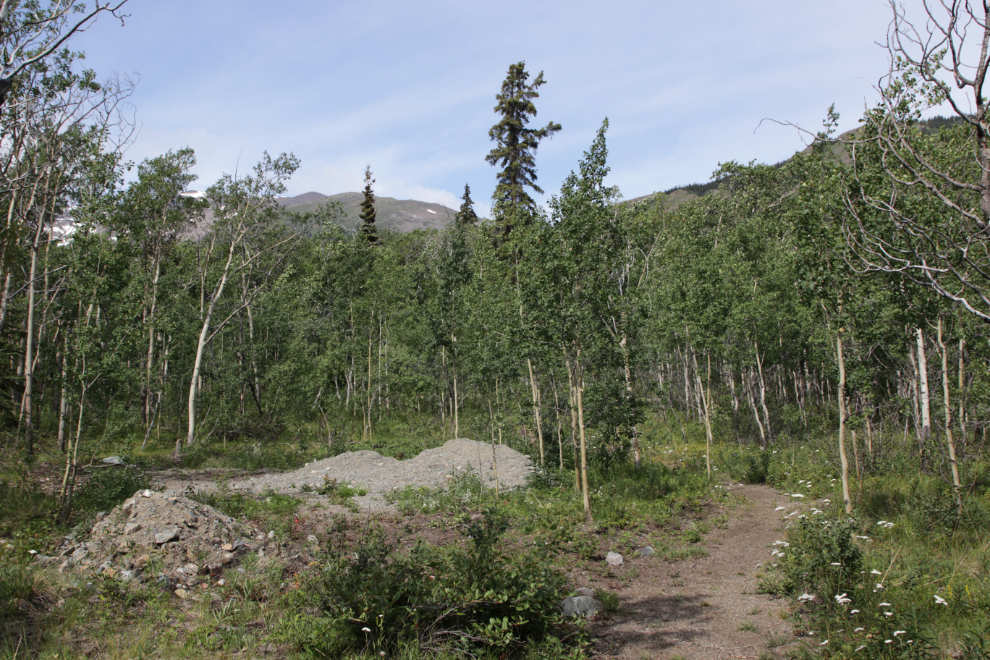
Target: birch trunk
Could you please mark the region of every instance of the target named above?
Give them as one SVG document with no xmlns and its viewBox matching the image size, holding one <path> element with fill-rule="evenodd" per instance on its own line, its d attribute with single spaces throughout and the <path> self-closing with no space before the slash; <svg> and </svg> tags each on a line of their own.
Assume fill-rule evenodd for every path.
<svg viewBox="0 0 990 660">
<path fill-rule="evenodd" d="M 918 362 L 917 366 L 920 391 L 920 405 L 922 424 L 920 439 L 920 448 L 923 471 L 927 465 L 927 461 L 925 451 L 931 432 L 930 395 L 923 331 L 919 326 L 916 331 Z"/>
<path fill-rule="evenodd" d="M 846 418 L 845 391 L 846 377 L 841 334 L 841 327 L 836 335 L 836 347 L 839 372 L 838 395 L 839 425 L 839 450 L 841 470 L 842 493 L 845 510 L 847 514 L 852 514 L 852 505 L 849 487 L 849 464 L 845 448 Z"/>
<path fill-rule="evenodd" d="M 581 474 L 581 484 L 585 518 L 587 523 L 593 522 L 590 504 L 590 494 L 588 481 L 587 458 L 587 450 L 585 428 L 583 414 L 583 370 L 580 363 L 580 351 L 578 351 L 578 361 L 574 362 L 577 373 L 577 394 L 578 422 L 580 434 Z"/>
<path fill-rule="evenodd" d="M 701 400 L 703 403 L 702 411 L 703 410 L 706 435 L 706 472 L 709 479 L 711 478 L 711 461 L 710 457 L 712 446 L 712 435 L 709 405 L 710 393 L 710 381 L 708 390 L 703 385 L 694 349 L 692 349 L 692 359 L 694 364 L 696 379 L 696 383 Z"/>
<path fill-rule="evenodd" d="M 630 361 L 627 338 L 624 334 L 619 344 L 623 351 L 624 365 L 624 371 L 625 383 L 627 394 L 631 403 L 633 395 Z M 634 466 L 637 471 L 641 468 L 641 456 L 638 438 L 638 429 L 636 424 L 633 424 L 630 429 L 631 435 L 631 442 L 634 455 Z"/>
<path fill-rule="evenodd" d="M 192 376 L 190 382 L 188 401 L 188 422 L 186 442 L 187 447 L 192 445 L 195 436 L 196 422 L 196 397 L 201 371 L 203 355 L 210 336 L 210 330 L 213 314 L 217 303 L 221 298 L 227 282 L 229 278 L 235 252 L 236 243 L 232 241 L 230 247 L 227 260 L 218 286 L 205 309 L 201 330 L 198 337 L 197 348 Z M 178 456 L 181 448 L 181 438 L 176 440 L 175 455 Z"/>
<path fill-rule="evenodd" d="M 538 439 L 538 445 L 541 467 L 545 462 L 545 456 L 541 420 L 539 388 L 534 377 L 531 359 L 527 357 L 527 363 L 531 388 L 532 400 L 534 408 L 535 420 Z"/>
<path fill-rule="evenodd" d="M 756 359 L 759 379 L 760 395 L 760 402 L 764 417 L 766 432 L 766 438 L 769 443 L 773 443 L 773 434 L 771 428 L 768 409 L 766 403 L 766 386 L 762 366 L 762 361 L 757 343 L 754 339 L 754 346 L 756 353 Z"/>
<path fill-rule="evenodd" d="M 941 315 L 938 320 L 937 333 L 937 339 L 941 355 L 942 377 L 944 405 L 944 427 L 948 448 L 953 485 L 956 496 L 957 510 L 961 514 L 962 510 L 961 485 L 957 459 L 956 449 L 952 427 L 953 426 L 952 411 L 950 400 L 949 373 L 948 368 L 948 351 L 943 339 L 943 325 Z"/>
</svg>

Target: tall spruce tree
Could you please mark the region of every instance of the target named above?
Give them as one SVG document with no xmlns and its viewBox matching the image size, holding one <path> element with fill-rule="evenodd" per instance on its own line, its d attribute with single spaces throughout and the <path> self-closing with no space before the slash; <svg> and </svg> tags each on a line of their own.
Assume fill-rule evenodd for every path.
<svg viewBox="0 0 990 660">
<path fill-rule="evenodd" d="M 525 127 L 538 112 L 532 100 L 539 97 L 538 88 L 545 83 L 542 72 L 529 84 L 524 61 L 510 66 L 494 109 L 502 119 L 490 129 L 489 136 L 497 145 L 485 158 L 488 163 L 502 168 L 498 175 L 498 183 L 493 195 L 493 212 L 501 234 L 506 237 L 517 223 L 527 224 L 537 209 L 536 203 L 528 193 L 527 187 L 538 193 L 544 192 L 536 183 L 537 178 L 534 156 L 540 140 L 551 136 L 561 129 L 561 125 L 553 122 L 538 130 Z"/>
<path fill-rule="evenodd" d="M 379 239 L 377 232 L 376 221 L 375 198 L 372 186 L 376 181 L 372 178 L 372 174 L 369 164 L 365 171 L 365 187 L 363 191 L 364 198 L 361 204 L 361 210 L 359 214 L 361 221 L 358 228 L 360 233 L 365 240 L 367 244 L 372 245 L 377 244 Z"/>
<path fill-rule="evenodd" d="M 473 225 L 477 223 L 478 217 L 473 208 L 473 201 L 470 196 L 470 187 L 466 183 L 462 199 L 462 203 L 458 212 L 455 216 L 455 222 L 456 226 Z"/>
</svg>

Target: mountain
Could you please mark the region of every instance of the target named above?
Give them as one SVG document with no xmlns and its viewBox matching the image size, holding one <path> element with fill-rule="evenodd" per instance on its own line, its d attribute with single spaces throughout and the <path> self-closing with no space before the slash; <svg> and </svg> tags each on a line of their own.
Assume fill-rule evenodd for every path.
<svg viewBox="0 0 990 660">
<path fill-rule="evenodd" d="M 387 197 L 376 197 L 377 223 L 379 230 L 389 230 L 400 233 L 406 233 L 419 229 L 441 229 L 453 221 L 456 211 L 436 203 L 430 203 L 414 200 L 399 200 Z M 360 203 L 363 199 L 362 193 L 350 192 L 327 196 L 317 192 L 308 192 L 297 196 L 279 198 L 279 204 L 292 212 L 301 214 L 309 212 L 328 202 L 338 202 L 342 207 L 345 216 L 337 223 L 349 232 L 355 231 L 359 222 Z"/>
<path fill-rule="evenodd" d="M 663 192 L 646 195 L 623 201 L 622 204 L 632 205 L 639 204 L 656 204 L 662 200 L 665 208 L 672 210 L 685 203 L 718 190 L 719 183 L 713 181 L 702 184 L 698 183 L 675 187 Z M 836 142 L 829 144 L 827 148 L 844 164 L 849 166 L 852 162 L 852 157 L 848 145 L 843 143 L 855 140 L 864 127 L 860 126 L 839 135 Z M 944 128 L 958 125 L 963 122 L 962 118 L 955 116 L 948 117 L 937 116 L 917 122 L 923 133 L 930 134 L 935 133 Z M 791 160 L 787 158 L 774 166 L 779 168 Z M 812 150 L 812 146 L 807 146 L 801 153 L 809 154 Z"/>
</svg>

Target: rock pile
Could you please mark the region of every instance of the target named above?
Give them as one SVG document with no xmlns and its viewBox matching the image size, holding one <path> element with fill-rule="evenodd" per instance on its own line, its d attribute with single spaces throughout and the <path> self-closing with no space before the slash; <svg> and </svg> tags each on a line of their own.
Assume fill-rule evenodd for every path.
<svg viewBox="0 0 990 660">
<path fill-rule="evenodd" d="M 266 537 L 258 532 L 211 507 L 184 497 L 144 490 L 137 493 L 107 515 L 94 526 L 88 542 L 68 543 L 62 548 L 59 568 L 63 571 L 73 567 L 89 568 L 107 576 L 125 579 L 143 579 L 151 574 L 189 585 L 194 584 L 200 575 L 217 575 L 223 568 L 232 565 L 241 553 L 257 550 L 262 555 Z"/>
<path fill-rule="evenodd" d="M 408 487 L 443 488 L 453 476 L 460 473 L 473 472 L 486 487 L 493 488 L 497 482 L 501 490 L 510 490 L 524 485 L 534 469 L 529 457 L 505 445 L 495 445 L 461 438 L 450 440 L 440 447 L 425 450 L 415 457 L 402 461 L 367 450 L 344 453 L 334 457 L 313 462 L 298 470 L 284 473 L 259 475 L 244 481 L 233 483 L 231 487 L 259 492 L 269 489 L 279 492 L 298 492 L 304 488 L 318 488 L 330 479 L 364 488 L 371 494 L 382 494 Z"/>
</svg>

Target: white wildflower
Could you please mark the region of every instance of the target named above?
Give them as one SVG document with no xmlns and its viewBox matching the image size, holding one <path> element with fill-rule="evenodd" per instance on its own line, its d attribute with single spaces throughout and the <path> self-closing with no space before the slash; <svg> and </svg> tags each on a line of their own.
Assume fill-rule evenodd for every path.
<svg viewBox="0 0 990 660">
<path fill-rule="evenodd" d="M 807 593 L 803 593 L 798 599 L 799 602 L 804 602 L 811 601 L 815 600 L 816 597 L 814 595 Z"/>
<path fill-rule="evenodd" d="M 902 630 L 898 630 L 893 633 L 894 637 L 896 637 L 902 634 L 904 634 L 908 631 Z"/>
<path fill-rule="evenodd" d="M 875 569 L 873 569 L 872 571 L 871 569 L 871 574 L 876 575 L 880 575 L 882 574 L 879 570 Z"/>
<path fill-rule="evenodd" d="M 936 594 L 934 597 L 936 604 L 946 605 L 947 607 L 947 601 L 938 595 Z"/>
<path fill-rule="evenodd" d="M 846 604 L 851 602 L 851 599 L 847 598 L 847 593 L 843 593 L 835 596 L 838 604 Z"/>
</svg>

